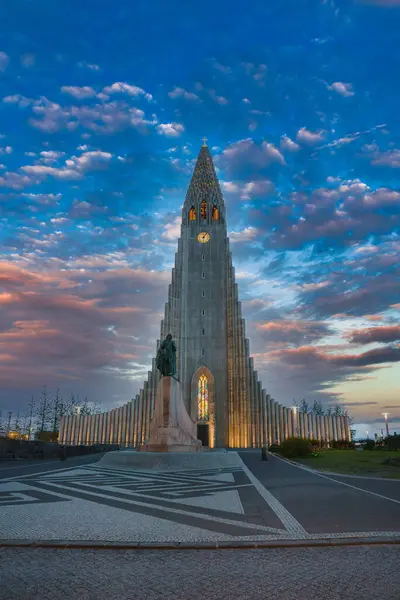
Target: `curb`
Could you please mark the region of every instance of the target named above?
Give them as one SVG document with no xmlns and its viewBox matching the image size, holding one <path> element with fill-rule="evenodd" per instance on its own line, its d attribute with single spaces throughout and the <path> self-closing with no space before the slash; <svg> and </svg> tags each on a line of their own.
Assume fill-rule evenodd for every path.
<svg viewBox="0 0 400 600">
<path fill-rule="evenodd" d="M 294 540 L 280 540 L 252 542 L 243 541 L 223 542 L 141 542 L 81 541 L 72 541 L 62 540 L 58 541 L 46 540 L 0 540 L 0 548 L 17 548 L 44 549 L 48 548 L 69 550 L 78 549 L 107 550 L 229 550 L 295 548 L 351 546 L 394 545 L 400 545 L 400 536 L 391 538 L 351 538 Z"/>
</svg>

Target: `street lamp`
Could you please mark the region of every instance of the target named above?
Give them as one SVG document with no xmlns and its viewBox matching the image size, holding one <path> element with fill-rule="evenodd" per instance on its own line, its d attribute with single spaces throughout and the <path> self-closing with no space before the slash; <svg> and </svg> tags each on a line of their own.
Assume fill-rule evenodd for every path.
<svg viewBox="0 0 400 600">
<path fill-rule="evenodd" d="M 388 417 L 389 413 L 385 412 L 386 413 L 382 413 L 382 414 L 384 417 L 386 427 L 386 431 L 388 437 L 389 435 L 389 430 Z"/>
</svg>

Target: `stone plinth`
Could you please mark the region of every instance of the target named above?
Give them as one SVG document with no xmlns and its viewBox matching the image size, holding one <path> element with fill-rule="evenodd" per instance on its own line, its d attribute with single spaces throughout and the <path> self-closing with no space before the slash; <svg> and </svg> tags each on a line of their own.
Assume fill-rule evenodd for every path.
<svg viewBox="0 0 400 600">
<path fill-rule="evenodd" d="M 104 455 L 97 464 L 103 468 L 119 470 L 138 470 L 142 469 L 147 471 L 151 470 L 160 471 L 192 471 L 198 469 L 221 469 L 242 467 L 242 463 L 237 452 L 222 450 L 217 451 L 203 452 L 138 452 L 135 450 L 126 450 L 109 452 Z"/>
<path fill-rule="evenodd" d="M 180 382 L 173 377 L 167 376 L 163 376 L 158 385 L 153 417 L 150 424 L 149 436 L 144 445 L 137 449 L 141 452 L 195 452 L 203 450 L 201 443 L 196 437 L 196 424 L 189 416 L 183 401 Z"/>
</svg>

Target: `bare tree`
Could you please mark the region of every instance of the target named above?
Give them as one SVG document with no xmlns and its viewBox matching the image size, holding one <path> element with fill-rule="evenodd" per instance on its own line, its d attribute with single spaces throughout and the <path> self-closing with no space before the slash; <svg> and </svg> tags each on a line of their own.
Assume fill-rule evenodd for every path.
<svg viewBox="0 0 400 600">
<path fill-rule="evenodd" d="M 0 411 L 0 437 L 2 437 L 6 435 L 6 422 L 2 411 Z"/>
<path fill-rule="evenodd" d="M 315 400 L 311 409 L 314 415 L 321 416 L 323 416 L 325 413 L 324 408 L 321 402 L 316 400 Z"/>
<path fill-rule="evenodd" d="M 35 404 L 35 400 L 33 396 L 31 396 L 31 399 L 28 405 L 28 416 L 29 414 L 28 421 L 27 431 L 28 437 L 28 441 L 29 439 L 30 441 L 33 428 L 33 423 Z"/>
<path fill-rule="evenodd" d="M 309 406 L 306 400 L 304 399 L 302 399 L 299 406 L 299 412 L 303 413 L 308 414 L 309 410 Z"/>
<path fill-rule="evenodd" d="M 38 408 L 37 410 L 38 430 L 39 433 L 48 430 L 51 422 L 51 400 L 48 394 L 46 385 L 45 387 L 44 385 L 41 395 Z"/>
</svg>

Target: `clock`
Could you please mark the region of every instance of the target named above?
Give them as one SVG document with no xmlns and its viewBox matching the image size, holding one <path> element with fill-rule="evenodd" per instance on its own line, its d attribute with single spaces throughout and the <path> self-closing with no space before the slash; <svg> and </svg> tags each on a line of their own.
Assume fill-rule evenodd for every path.
<svg viewBox="0 0 400 600">
<path fill-rule="evenodd" d="M 201 243 L 207 243 L 210 239 L 210 234 L 207 232 L 200 232 L 197 237 L 197 240 Z"/>
</svg>

